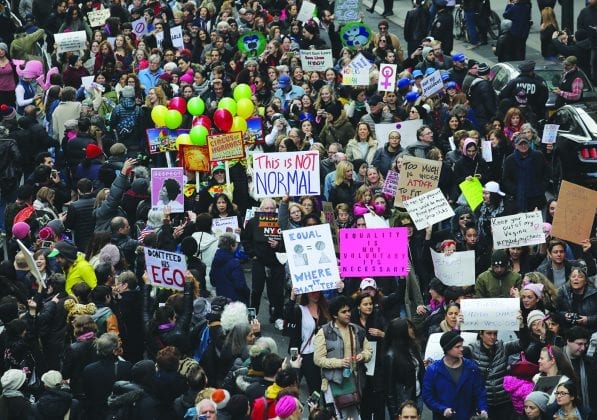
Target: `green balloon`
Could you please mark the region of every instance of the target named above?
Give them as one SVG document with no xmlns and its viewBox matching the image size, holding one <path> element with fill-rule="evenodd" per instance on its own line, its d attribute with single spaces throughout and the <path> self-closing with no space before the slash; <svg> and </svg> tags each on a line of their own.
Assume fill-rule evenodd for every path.
<svg viewBox="0 0 597 420">
<path fill-rule="evenodd" d="M 205 110 L 205 104 L 203 100 L 199 97 L 193 97 L 188 101 L 187 105 L 187 109 L 190 114 L 194 116 L 199 116 L 203 114 Z"/>
<path fill-rule="evenodd" d="M 207 139 L 209 132 L 207 128 L 201 125 L 197 125 L 191 129 L 189 133 L 190 139 L 192 144 L 200 146 L 204 146 L 207 145 Z"/>
<path fill-rule="evenodd" d="M 178 128 L 181 124 L 182 122 L 182 117 L 181 113 L 177 110 L 168 110 L 166 114 L 164 119 L 166 127 L 173 130 Z"/>
<path fill-rule="evenodd" d="M 233 94 L 234 98 L 237 102 L 241 99 L 246 98 L 246 99 L 250 99 L 252 95 L 252 92 L 250 86 L 246 84 L 242 83 L 241 83 L 234 88 Z"/>
<path fill-rule="evenodd" d="M 218 103 L 217 109 L 225 109 L 229 111 L 232 115 L 233 117 L 236 115 L 237 111 L 237 106 L 236 102 L 233 98 L 227 97 L 223 97 Z"/>
</svg>

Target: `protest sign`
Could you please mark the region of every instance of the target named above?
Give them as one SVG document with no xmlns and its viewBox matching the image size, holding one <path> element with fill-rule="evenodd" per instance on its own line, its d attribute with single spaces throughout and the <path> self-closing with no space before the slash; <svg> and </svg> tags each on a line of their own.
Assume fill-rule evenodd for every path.
<svg viewBox="0 0 597 420">
<path fill-rule="evenodd" d="M 436 71 L 429 75 L 424 78 L 421 83 L 422 93 L 423 96 L 428 97 L 442 90 L 443 88 L 443 83 L 440 70 L 436 70 Z"/>
<path fill-rule="evenodd" d="M 382 192 L 387 195 L 394 197 L 396 195 L 399 176 L 398 172 L 390 170 L 389 169 L 384 180 L 384 183 L 382 188 Z"/>
<path fill-rule="evenodd" d="M 418 230 L 423 230 L 428 226 L 450 218 L 454 216 L 454 212 L 440 189 L 435 189 L 412 198 L 403 202 L 406 209 Z"/>
<path fill-rule="evenodd" d="M 323 50 L 300 50 L 300 58 L 302 67 L 306 71 L 324 71 L 328 68 L 333 67 L 333 58 L 331 49 L 327 49 Z"/>
<path fill-rule="evenodd" d="M 243 158 L 245 155 L 242 133 L 240 130 L 235 132 L 232 132 L 210 135 L 208 137 L 209 157 L 212 162 L 217 161 L 223 161 Z"/>
<path fill-rule="evenodd" d="M 439 180 L 442 162 L 438 161 L 423 159 L 405 155 L 402 160 L 401 169 L 397 190 L 394 203 L 395 207 L 403 207 L 403 202 L 412 198 L 417 197 L 424 193 L 437 188 Z"/>
<path fill-rule="evenodd" d="M 450 255 L 446 255 L 442 252 L 438 253 L 430 249 L 433 263 L 435 275 L 442 283 L 448 286 L 467 286 L 474 285 L 476 280 L 475 271 L 475 252 L 471 251 L 455 252 Z"/>
<path fill-rule="evenodd" d="M 519 325 L 518 314 L 520 310 L 520 298 L 483 298 L 481 299 L 460 299 L 461 313 L 465 321 L 460 324 L 461 330 L 471 330 L 475 331 L 482 330 L 496 330 L 519 331 Z"/>
<path fill-rule="evenodd" d="M 383 277 L 402 276 L 407 274 L 409 261 L 408 254 L 408 228 L 368 229 L 340 229 L 338 234 L 339 240 L 341 273 L 343 277 Z"/>
<path fill-rule="evenodd" d="M 211 168 L 209 160 L 209 151 L 207 146 L 199 146 L 195 145 L 181 144 L 179 147 L 179 157 L 184 169 L 188 171 L 207 173 L 211 173 Z"/>
<path fill-rule="evenodd" d="M 309 1 L 303 1 L 301 5 L 301 7 L 296 18 L 299 21 L 304 23 L 308 21 L 314 17 L 316 5 L 313 3 Z"/>
<path fill-rule="evenodd" d="M 374 213 L 370 212 L 368 212 L 363 215 L 365 222 L 367 228 L 377 228 L 375 229 L 383 228 L 387 228 L 389 227 L 389 223 L 383 218 Z"/>
<path fill-rule="evenodd" d="M 176 138 L 181 134 L 189 133 L 189 129 L 180 129 L 172 130 L 165 128 L 154 128 L 146 130 L 146 134 L 148 143 L 149 154 L 163 153 L 167 151 L 176 151 Z"/>
<path fill-rule="evenodd" d="M 110 9 L 108 8 L 92 11 L 87 12 L 87 15 L 89 22 L 90 27 L 94 28 L 95 27 L 99 27 L 104 25 L 106 21 L 110 16 Z"/>
<path fill-rule="evenodd" d="M 137 37 L 141 37 L 149 32 L 147 23 L 143 17 L 141 17 L 131 23 L 132 27 L 132 31 Z"/>
<path fill-rule="evenodd" d="M 492 142 L 483 140 L 481 149 L 482 153 L 482 158 L 487 162 L 492 162 L 493 160 L 492 146 Z"/>
<path fill-rule="evenodd" d="M 151 168 L 151 199 L 152 209 L 157 210 L 163 210 L 166 205 L 170 207 L 172 213 L 182 213 L 184 210 L 184 197 L 182 193 L 184 184 L 184 169 L 181 167 L 173 168 Z"/>
<path fill-rule="evenodd" d="M 59 33 L 54 34 L 54 39 L 57 46 L 57 53 L 60 54 L 66 52 L 85 50 L 87 40 L 85 31 L 77 31 L 73 32 L 69 32 Z"/>
<path fill-rule="evenodd" d="M 37 281 L 40 284 L 41 288 L 45 288 L 46 284 L 36 263 L 32 252 L 20 241 L 22 240 L 16 239 L 20 250 L 24 256 L 26 262 L 28 267 L 31 274 Z"/>
<path fill-rule="evenodd" d="M 244 141 L 246 146 L 250 146 L 258 144 L 265 144 L 265 135 L 263 127 L 263 121 L 261 117 L 253 117 L 246 120 L 247 124 L 247 130 L 244 136 Z"/>
<path fill-rule="evenodd" d="M 474 177 L 469 180 L 464 180 L 459 186 L 463 196 L 470 208 L 474 211 L 483 201 L 483 187 L 478 178 Z"/>
<path fill-rule="evenodd" d="M 329 224 L 322 224 L 287 230 L 282 233 L 285 247 L 287 251 L 289 271 L 292 281 L 292 286 L 297 289 L 300 294 L 323 290 L 335 289 L 340 279 L 331 231 Z"/>
<path fill-rule="evenodd" d="M 347 66 L 349 68 L 356 72 L 360 72 L 365 71 L 368 75 L 372 65 L 372 64 L 363 54 L 359 52 L 360 53 L 356 54 Z"/>
<path fill-rule="evenodd" d="M 367 86 L 369 83 L 369 70 L 356 70 L 346 67 L 341 71 L 342 79 L 342 84 L 348 86 Z"/>
<path fill-rule="evenodd" d="M 320 195 L 319 153 L 315 151 L 306 151 L 304 152 L 260 153 L 253 154 L 254 182 L 255 198 L 272 197 L 282 197 L 287 194 L 291 196 Z"/>
<path fill-rule="evenodd" d="M 426 347 L 424 356 L 424 360 L 430 360 L 435 361 L 440 360 L 444 357 L 444 352 L 440 344 L 440 340 L 443 333 L 434 333 L 429 336 Z M 464 345 L 469 345 L 477 341 L 477 333 L 465 332 L 460 332 L 460 336 L 464 339 Z"/>
<path fill-rule="evenodd" d="M 184 291 L 185 273 L 187 269 L 186 262 L 184 255 L 180 254 L 152 248 L 144 247 L 146 269 L 151 286 L 173 289 L 179 291 Z"/>
<path fill-rule="evenodd" d="M 175 27 L 170 28 L 170 37 L 172 44 L 175 48 L 184 48 L 184 43 L 182 37 L 182 28 L 180 25 Z M 164 38 L 164 32 L 156 32 L 155 35 L 156 43 L 158 48 L 162 49 L 162 46 Z"/>
<path fill-rule="evenodd" d="M 212 219 L 212 233 L 217 237 L 221 236 L 224 233 L 230 233 L 234 234 L 237 242 L 240 242 L 240 236 L 237 231 L 239 227 L 238 222 L 238 216 L 231 216 L 229 217 L 218 217 Z"/>
<path fill-rule="evenodd" d="M 578 244 L 591 237 L 591 230 L 597 206 L 597 192 L 566 181 L 562 181 L 557 202 L 557 207 L 552 226 L 552 236 Z"/>
<path fill-rule="evenodd" d="M 278 217 L 278 213 L 274 213 L 255 211 L 254 216 L 257 220 L 257 224 L 260 232 L 264 238 L 269 239 L 280 241 L 282 237 L 282 233 L 279 226 Z"/>
<path fill-rule="evenodd" d="M 339 23 L 350 22 L 355 22 L 361 20 L 360 14 L 363 9 L 362 4 L 362 0 L 335 0 L 334 13 L 335 21 Z"/>
<path fill-rule="evenodd" d="M 378 91 L 383 91 L 394 92 L 396 88 L 397 65 L 393 64 L 380 64 L 380 67 L 378 83 Z"/>
<path fill-rule="evenodd" d="M 85 90 L 90 91 L 92 87 L 92 85 L 94 81 L 95 76 L 93 75 L 89 76 L 85 76 L 81 77 L 82 85 L 85 89 Z"/>
<path fill-rule="evenodd" d="M 389 134 L 390 132 L 395 131 L 399 132 L 401 137 L 400 144 L 403 148 L 415 143 L 417 139 L 416 131 L 423 125 L 423 120 L 419 119 L 414 120 L 409 120 L 396 123 L 391 123 L 375 124 L 375 130 L 376 138 L 378 141 L 378 147 L 383 147 L 388 142 Z"/>
<path fill-rule="evenodd" d="M 543 223 L 542 216 L 540 210 L 535 212 L 521 213 L 509 216 L 505 216 L 491 219 L 491 228 L 493 239 L 494 249 L 503 249 L 511 247 L 518 247 L 545 243 L 545 236 L 542 229 Z"/>
<path fill-rule="evenodd" d="M 545 126 L 544 124 L 542 138 L 541 142 L 547 144 L 551 144 L 556 143 L 557 135 L 557 133 L 559 129 L 559 125 L 557 124 L 546 124 Z"/>
</svg>

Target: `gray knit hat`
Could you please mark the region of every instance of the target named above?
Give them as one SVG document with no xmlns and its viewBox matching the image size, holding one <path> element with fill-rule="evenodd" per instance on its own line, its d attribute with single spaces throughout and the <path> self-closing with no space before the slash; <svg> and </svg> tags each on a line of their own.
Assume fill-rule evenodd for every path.
<svg viewBox="0 0 597 420">
<path fill-rule="evenodd" d="M 549 399 L 549 395 L 547 393 L 540 391 L 533 391 L 525 398 L 525 402 L 530 401 L 536 405 L 540 409 L 542 413 L 546 413 Z"/>
</svg>

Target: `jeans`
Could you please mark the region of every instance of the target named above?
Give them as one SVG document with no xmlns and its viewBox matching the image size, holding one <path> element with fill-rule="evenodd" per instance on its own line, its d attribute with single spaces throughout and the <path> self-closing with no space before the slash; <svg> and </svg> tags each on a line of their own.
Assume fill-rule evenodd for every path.
<svg viewBox="0 0 597 420">
<path fill-rule="evenodd" d="M 251 307 L 255 308 L 258 314 L 264 288 L 267 284 L 267 295 L 270 305 L 269 312 L 271 321 L 282 317 L 283 311 L 283 297 L 285 282 L 285 271 L 284 266 L 278 263 L 267 265 L 259 259 L 254 259 L 252 267 L 252 278 Z M 266 265 L 270 270 L 269 277 L 266 272 Z"/>
<path fill-rule="evenodd" d="M 465 11 L 464 13 L 466 22 L 467 30 L 469 38 L 469 42 L 474 45 L 478 44 L 478 37 L 476 25 L 475 15 L 475 11 Z"/>
</svg>

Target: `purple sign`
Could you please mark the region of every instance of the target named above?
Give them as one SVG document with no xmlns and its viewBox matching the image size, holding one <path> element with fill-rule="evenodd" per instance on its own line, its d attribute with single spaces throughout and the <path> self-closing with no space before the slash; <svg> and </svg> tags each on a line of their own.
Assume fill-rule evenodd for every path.
<svg viewBox="0 0 597 420">
<path fill-rule="evenodd" d="M 184 182 L 184 169 L 179 167 L 173 168 L 151 168 L 151 199 L 152 209 L 157 210 L 162 210 L 167 206 L 171 208 L 171 213 L 184 213 L 184 198 L 183 194 Z"/>
</svg>

